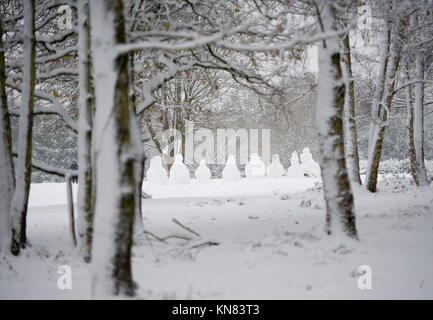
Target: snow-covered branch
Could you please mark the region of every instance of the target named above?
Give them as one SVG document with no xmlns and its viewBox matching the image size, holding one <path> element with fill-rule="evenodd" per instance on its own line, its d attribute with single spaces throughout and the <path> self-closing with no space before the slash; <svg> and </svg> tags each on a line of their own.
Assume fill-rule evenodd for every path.
<svg viewBox="0 0 433 320">
<path fill-rule="evenodd" d="M 67 112 L 62 104 L 53 96 L 46 92 L 39 90 L 35 90 L 34 95 L 38 98 L 50 102 L 52 105 L 52 107 L 48 107 L 40 108 L 35 109 L 34 113 L 39 114 L 56 114 L 60 116 L 65 122 L 67 126 L 71 128 L 74 132 L 78 132 L 78 127 L 76 122 Z M 21 87 L 9 80 L 5 82 L 7 86 L 14 89 L 14 90 L 21 91 Z M 10 113 L 14 116 L 14 111 Z"/>
</svg>

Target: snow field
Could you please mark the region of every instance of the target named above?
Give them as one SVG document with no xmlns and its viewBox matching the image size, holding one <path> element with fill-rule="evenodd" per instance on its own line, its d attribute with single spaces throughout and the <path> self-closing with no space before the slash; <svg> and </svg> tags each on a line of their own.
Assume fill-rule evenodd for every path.
<svg viewBox="0 0 433 320">
<path fill-rule="evenodd" d="M 325 215 L 323 196 L 316 179 L 288 179 L 284 177 L 279 179 L 242 179 L 236 183 L 225 183 L 221 180 L 212 180 L 207 184 L 192 183 L 185 186 L 143 186 L 154 198 L 143 201 L 144 228 L 159 236 L 175 235 L 192 236 L 173 222 L 173 217 L 200 234 L 199 238 L 189 241 L 170 239 L 162 243 L 145 234 L 137 238 L 133 251 L 133 276 L 139 287 L 137 298 L 152 299 L 337 299 L 400 299 L 433 299 L 433 276 L 431 269 L 433 262 L 433 187 L 419 188 L 409 187 L 403 191 L 395 188 L 406 177 L 390 181 L 383 178 L 380 183 L 381 193 L 371 194 L 360 188 L 355 188 L 357 223 L 360 241 L 356 242 L 329 236 L 324 233 Z M 31 246 L 22 257 L 2 257 L 0 261 L 0 298 L 44 299 L 49 298 L 63 299 L 90 298 L 90 268 L 78 260 L 72 247 L 67 222 L 65 184 L 32 184 L 28 221 Z M 366 264 L 372 267 L 373 290 L 360 290 L 357 286 L 357 267 Z M 59 266 L 65 264 L 72 267 L 72 290 L 58 290 L 57 283 Z M 190 248 L 194 244 L 210 240 L 218 242 L 219 246 Z"/>
</svg>

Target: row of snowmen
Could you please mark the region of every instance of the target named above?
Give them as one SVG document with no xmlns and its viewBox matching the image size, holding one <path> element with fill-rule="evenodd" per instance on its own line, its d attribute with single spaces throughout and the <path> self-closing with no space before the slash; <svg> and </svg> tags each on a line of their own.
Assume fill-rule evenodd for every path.
<svg viewBox="0 0 433 320">
<path fill-rule="evenodd" d="M 169 178 L 166 170 L 162 164 L 162 160 L 160 156 L 156 156 L 151 159 L 149 168 L 146 173 L 147 179 L 150 184 L 156 184 L 163 185 L 168 183 L 173 184 L 188 184 L 190 181 L 190 175 L 189 171 L 183 162 L 183 155 L 177 154 L 171 168 Z M 277 154 L 273 155 L 271 163 L 267 168 L 257 153 L 253 153 L 250 160 L 245 167 L 245 174 L 247 178 L 257 178 L 264 177 L 277 178 L 284 176 L 285 170 L 281 163 Z M 301 164 L 296 151 L 293 152 L 290 161 L 291 164 L 287 171 L 286 176 L 290 178 L 303 178 L 304 176 L 315 177 L 320 177 L 320 169 L 318 163 L 315 162 L 309 149 L 305 148 L 301 155 Z M 223 180 L 227 182 L 235 182 L 241 178 L 241 174 L 236 165 L 236 161 L 233 155 L 229 155 L 222 173 Z M 208 182 L 211 178 L 211 172 L 203 158 L 195 172 L 195 176 L 198 182 L 203 183 Z"/>
<path fill-rule="evenodd" d="M 150 161 L 150 165 L 146 173 L 147 179 L 150 184 L 156 184 L 163 185 L 168 183 L 173 184 L 188 184 L 190 181 L 190 174 L 188 169 L 183 162 L 183 155 L 177 154 L 171 167 L 169 178 L 167 172 L 163 166 L 161 156 L 154 156 Z M 283 176 L 285 171 L 278 155 L 274 153 L 270 164 L 267 168 L 257 153 L 253 153 L 250 160 L 245 167 L 245 174 L 247 178 L 260 178 L 266 176 L 272 178 L 278 178 Z M 318 164 L 313 158 L 309 149 L 305 148 L 302 152 L 301 157 L 301 163 L 299 163 L 298 154 L 294 151 L 290 160 L 290 166 L 287 170 L 286 176 L 289 178 L 303 178 L 304 176 L 315 177 L 320 177 L 320 169 Z M 222 173 L 223 180 L 229 182 L 235 182 L 241 178 L 241 174 L 236 165 L 236 161 L 233 155 L 229 155 L 226 164 Z M 195 176 L 198 182 L 203 183 L 208 182 L 211 178 L 211 172 L 206 164 L 206 160 L 203 159 L 195 172 Z"/>
</svg>

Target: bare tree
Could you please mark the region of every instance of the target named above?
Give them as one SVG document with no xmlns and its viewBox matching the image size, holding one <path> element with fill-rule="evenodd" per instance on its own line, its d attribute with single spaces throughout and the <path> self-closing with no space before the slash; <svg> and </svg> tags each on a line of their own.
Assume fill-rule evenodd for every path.
<svg viewBox="0 0 433 320">
<path fill-rule="evenodd" d="M 83 259 L 88 263 L 91 258 L 91 248 L 93 232 L 93 211 L 94 209 L 93 188 L 92 153 L 91 148 L 92 137 L 93 99 L 90 45 L 91 47 L 89 7 L 88 0 L 79 0 L 78 5 L 79 29 L 79 71 L 80 75 L 79 84 L 80 97 L 79 104 L 78 156 L 79 172 L 78 207 L 77 215 L 78 235 L 78 248 Z"/>
<path fill-rule="evenodd" d="M 353 196 L 345 162 L 343 127 L 343 116 L 345 92 L 345 87 L 340 62 L 340 43 L 338 38 L 330 38 L 319 42 L 319 83 L 316 112 L 316 118 L 318 130 L 320 153 L 320 163 L 326 206 L 326 229 L 328 234 L 343 233 L 352 238 L 357 238 L 356 222 L 353 203 Z M 331 0 L 320 1 L 321 7 L 314 1 L 317 10 L 319 25 L 322 32 L 338 31 L 335 5 Z"/>
<path fill-rule="evenodd" d="M 420 14 L 419 11 L 413 15 L 411 21 L 411 26 L 414 30 L 421 29 L 421 30 L 415 33 L 413 43 L 416 47 L 415 54 L 415 68 L 414 77 L 415 95 L 413 103 L 412 103 L 410 83 L 408 83 L 408 99 L 408 107 L 410 108 L 408 113 L 409 144 L 409 150 L 411 169 L 415 183 L 419 186 L 424 186 L 429 184 L 424 159 L 424 80 L 426 50 L 426 46 L 417 44 L 423 41 L 425 32 L 419 22 L 421 14 L 426 16 L 426 11 Z"/>
<path fill-rule="evenodd" d="M 379 167 L 383 144 L 384 136 L 390 109 L 393 101 L 395 85 L 397 80 L 397 73 L 400 63 L 402 48 L 401 40 L 406 18 L 397 8 L 392 9 L 388 3 L 385 10 L 385 25 L 383 33 L 382 50 L 376 83 L 376 89 L 373 100 L 372 113 L 372 118 L 370 128 L 368 150 L 368 161 L 366 175 L 365 185 L 368 190 L 372 192 L 376 192 Z M 396 16 L 391 20 L 393 14 Z"/>
<path fill-rule="evenodd" d="M 3 42 L 3 35 L 2 20 L 0 15 L 0 182 L 0 251 L 9 251 L 11 239 L 11 227 L 10 223 L 11 203 L 15 187 L 14 164 L 13 165 L 12 153 L 11 132 L 6 89 L 6 79 L 5 60 Z"/>
<path fill-rule="evenodd" d="M 344 108 L 344 130 L 346 141 L 345 140 L 346 159 L 349 175 L 352 181 L 360 185 L 361 185 L 359 162 L 358 141 L 358 137 L 355 116 L 355 89 L 352 68 L 350 42 L 349 33 L 342 36 L 342 45 L 341 64 L 343 73 L 346 83 L 346 88 Z"/>
<path fill-rule="evenodd" d="M 90 9 L 93 64 L 94 68 L 96 109 L 95 114 L 92 149 L 95 155 L 96 182 L 95 222 L 94 237 L 92 249 L 92 260 L 94 267 L 92 288 L 94 296 L 134 295 L 134 286 L 131 270 L 131 252 L 135 207 L 134 158 L 131 134 L 130 114 L 128 98 L 128 52 L 120 53 L 116 50 L 118 45 L 125 43 L 125 26 L 123 12 L 123 0 L 113 1 L 90 1 Z"/>
<path fill-rule="evenodd" d="M 27 246 L 26 227 L 26 221 L 28 200 L 30 188 L 31 175 L 32 136 L 34 97 L 35 83 L 36 78 L 35 57 L 35 0 L 24 1 L 24 21 L 23 44 L 23 54 L 24 66 L 22 101 L 20 112 L 18 146 L 18 156 L 16 166 L 16 186 L 11 206 L 12 230 L 12 239 L 11 250 L 14 255 L 20 254 L 20 250 Z"/>
</svg>

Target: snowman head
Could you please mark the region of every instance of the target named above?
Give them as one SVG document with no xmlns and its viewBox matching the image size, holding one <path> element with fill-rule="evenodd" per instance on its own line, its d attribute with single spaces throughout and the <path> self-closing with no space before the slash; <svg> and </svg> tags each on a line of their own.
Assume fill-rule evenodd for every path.
<svg viewBox="0 0 433 320">
<path fill-rule="evenodd" d="M 154 156 L 150 161 L 150 166 L 154 167 L 155 166 L 162 166 L 162 161 L 161 157 L 157 155 L 158 156 Z"/>
<path fill-rule="evenodd" d="M 295 165 L 299 164 L 299 159 L 296 151 L 295 150 L 292 154 L 290 161 L 290 163 L 292 166 Z"/>
<path fill-rule="evenodd" d="M 205 159 L 201 159 L 200 162 L 200 166 L 206 166 L 206 160 Z"/>
<path fill-rule="evenodd" d="M 274 154 L 272 157 L 272 162 L 279 162 L 279 155 L 278 154 Z"/>
<path fill-rule="evenodd" d="M 301 161 L 303 162 L 307 162 L 311 160 L 312 159 L 312 155 L 309 149 L 308 148 L 304 148 L 302 153 L 301 156 Z"/>
<path fill-rule="evenodd" d="M 256 161 L 260 160 L 260 158 L 258 154 L 259 153 L 252 153 L 251 156 L 251 161 Z"/>
</svg>

